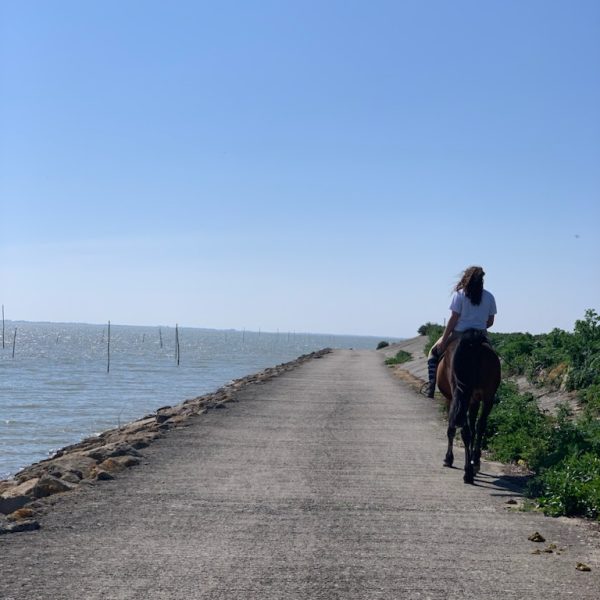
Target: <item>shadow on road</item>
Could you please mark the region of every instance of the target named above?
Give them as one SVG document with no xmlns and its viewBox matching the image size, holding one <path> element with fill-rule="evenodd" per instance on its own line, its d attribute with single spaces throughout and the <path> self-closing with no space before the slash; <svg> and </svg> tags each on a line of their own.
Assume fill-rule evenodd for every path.
<svg viewBox="0 0 600 600">
<path fill-rule="evenodd" d="M 519 496 L 524 497 L 526 486 L 531 477 L 530 475 L 502 475 L 480 472 L 476 476 L 475 485 L 488 489 L 493 492 L 491 496 L 511 496 L 509 497 Z"/>
</svg>

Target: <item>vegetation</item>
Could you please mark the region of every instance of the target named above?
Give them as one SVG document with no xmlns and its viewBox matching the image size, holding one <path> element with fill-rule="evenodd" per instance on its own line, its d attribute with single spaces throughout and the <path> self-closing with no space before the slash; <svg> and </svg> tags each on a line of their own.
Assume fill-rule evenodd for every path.
<svg viewBox="0 0 600 600">
<path fill-rule="evenodd" d="M 505 375 L 525 375 L 531 382 L 557 389 L 562 387 L 568 390 L 586 390 L 592 386 L 600 384 L 600 316 L 595 310 L 587 310 L 583 320 L 578 320 L 572 333 L 557 329 L 547 334 L 533 335 L 527 333 L 497 334 L 491 333 L 490 337 L 496 349 L 502 358 Z"/>
<path fill-rule="evenodd" d="M 390 345 L 389 342 L 385 341 L 380 341 L 377 345 L 376 349 L 379 350 L 389 346 Z"/>
<path fill-rule="evenodd" d="M 432 329 L 436 330 L 443 327 L 435 323 L 429 322 L 428 322 L 423 325 L 421 325 L 418 329 L 418 334 L 423 336 L 428 335 Z"/>
<path fill-rule="evenodd" d="M 528 333 L 490 334 L 491 341 L 502 359 L 504 380 L 499 388 L 494 409 L 489 418 L 485 444 L 493 458 L 505 462 L 514 462 L 527 466 L 534 474 L 528 489 L 530 496 L 536 498 L 540 508 L 548 515 L 581 515 L 600 520 L 600 316 L 595 310 L 587 310 L 584 319 L 576 321 L 573 333 L 555 329 L 548 334 L 532 335 Z M 532 394 L 520 394 L 515 383 L 505 380 L 507 376 L 524 376 L 535 385 L 575 392 L 584 410 L 576 418 L 567 404 L 559 408 L 558 415 L 549 415 L 541 412 Z M 442 326 L 428 323 L 424 328 L 431 344 L 441 335 Z"/>
<path fill-rule="evenodd" d="M 412 359 L 412 354 L 403 350 L 399 350 L 394 357 L 389 358 L 385 360 L 385 364 L 390 366 L 395 365 L 401 364 L 408 361 Z"/>
<path fill-rule="evenodd" d="M 430 349 L 435 343 L 442 335 L 444 330 L 444 326 L 434 323 L 428 322 L 425 324 L 420 326 L 418 330 L 419 335 L 424 335 L 429 337 L 428 341 L 425 346 L 424 350 L 425 354 L 428 354 Z"/>
</svg>

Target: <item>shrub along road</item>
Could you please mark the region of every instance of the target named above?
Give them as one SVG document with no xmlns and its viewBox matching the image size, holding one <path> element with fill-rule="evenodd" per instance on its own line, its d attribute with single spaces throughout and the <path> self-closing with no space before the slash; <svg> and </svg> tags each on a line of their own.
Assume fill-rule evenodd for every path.
<svg viewBox="0 0 600 600">
<path fill-rule="evenodd" d="M 144 463 L 107 481 L 63 495 L 43 517 L 39 531 L 0 536 L 0 597 L 4 599 L 256 599 L 485 598 L 560 598 L 597 599 L 600 586 L 600 535 L 583 522 L 507 510 L 507 501 L 519 496 L 492 465 L 484 463 L 475 487 L 463 485 L 461 469 L 444 469 L 445 428 L 436 405 L 391 376 L 380 353 L 350 350 L 333 352 L 265 383 L 244 388 L 227 408 L 194 417 L 188 427 L 175 430 L 143 451 Z M 547 541 L 535 543 L 527 538 L 537 530 Z M 589 564 L 590 572 L 577 571 L 577 563 Z"/>
</svg>

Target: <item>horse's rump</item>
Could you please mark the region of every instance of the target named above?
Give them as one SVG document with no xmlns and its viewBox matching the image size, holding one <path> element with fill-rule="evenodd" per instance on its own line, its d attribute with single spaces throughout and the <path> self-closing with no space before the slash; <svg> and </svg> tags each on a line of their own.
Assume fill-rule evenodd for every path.
<svg viewBox="0 0 600 600">
<path fill-rule="evenodd" d="M 460 427 L 464 424 L 469 406 L 469 401 L 493 397 L 500 382 L 500 363 L 497 355 L 490 345 L 484 332 L 477 330 L 468 330 L 462 334 L 452 357 L 452 403 L 449 418 L 450 425 L 454 427 Z"/>
</svg>

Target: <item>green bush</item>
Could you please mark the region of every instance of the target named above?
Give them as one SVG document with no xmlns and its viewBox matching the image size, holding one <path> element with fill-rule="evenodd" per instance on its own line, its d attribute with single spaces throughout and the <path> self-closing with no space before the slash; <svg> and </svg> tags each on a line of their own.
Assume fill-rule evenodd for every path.
<svg viewBox="0 0 600 600">
<path fill-rule="evenodd" d="M 590 417 L 600 417 L 600 384 L 596 383 L 585 389 L 580 391 L 579 396 L 581 402 L 584 408 L 585 414 Z"/>
<path fill-rule="evenodd" d="M 424 348 L 424 353 L 427 355 L 432 347 L 436 342 L 443 334 L 444 328 L 442 325 L 429 323 L 427 325 L 427 331 L 428 341 Z"/>
<path fill-rule="evenodd" d="M 436 330 L 442 326 L 438 324 L 430 322 L 427 322 L 419 327 L 417 331 L 419 335 L 426 336 L 424 335 L 429 335 L 429 334 L 432 329 L 436 329 Z"/>
<path fill-rule="evenodd" d="M 600 518 L 600 458 L 597 454 L 589 452 L 579 455 L 572 455 L 542 473 L 534 482 L 531 488 L 532 493 L 539 496 L 538 501 L 539 505 L 546 514 L 554 516 L 564 515 L 568 516 L 577 515 L 582 515 L 592 518 Z"/>
<path fill-rule="evenodd" d="M 485 440 L 494 457 L 503 462 L 514 462 L 523 461 L 530 466 L 539 464 L 547 452 L 552 426 L 548 418 L 539 409 L 534 397 L 530 394 L 519 394 L 516 385 L 512 383 L 503 382 L 498 391 L 497 400 L 488 420 Z"/>
<path fill-rule="evenodd" d="M 579 390 L 600 383 L 600 315 L 595 311 L 590 309 L 585 312 L 585 319 L 576 321 L 572 334 L 557 328 L 547 334 L 533 335 L 526 333 L 491 333 L 490 338 L 503 363 L 504 373 L 510 375 L 525 375 L 531 382 L 553 387 L 560 387 L 564 385 L 571 390 Z"/>
<path fill-rule="evenodd" d="M 571 368 L 567 382 L 569 389 L 581 389 L 600 383 L 600 315 L 592 309 L 586 311 L 584 320 L 576 321 L 573 337 L 569 349 Z"/>
<path fill-rule="evenodd" d="M 524 462 L 535 474 L 528 491 L 531 496 L 536 497 L 541 508 L 549 515 L 582 515 L 600 519 L 600 420 L 586 412 L 576 420 L 568 406 L 561 406 L 556 417 L 543 414 L 539 409 L 533 396 L 529 394 L 519 394 L 514 383 L 502 383 L 498 392 L 497 401 L 489 418 L 485 441 L 494 458 L 504 462 Z"/>
<path fill-rule="evenodd" d="M 385 365 L 395 365 L 403 363 L 408 361 L 412 359 L 412 354 L 403 350 L 399 350 L 394 357 L 389 358 L 385 360 Z"/>
<path fill-rule="evenodd" d="M 389 342 L 385 341 L 380 341 L 377 345 L 376 349 L 379 350 L 389 346 L 390 345 Z"/>
<path fill-rule="evenodd" d="M 501 357 L 503 361 L 506 373 L 513 375 L 525 374 L 526 364 L 527 360 L 535 345 L 534 336 L 528 333 L 512 333 L 506 334 L 490 333 L 489 336 L 493 346 Z"/>
</svg>

